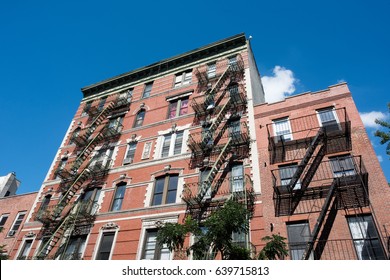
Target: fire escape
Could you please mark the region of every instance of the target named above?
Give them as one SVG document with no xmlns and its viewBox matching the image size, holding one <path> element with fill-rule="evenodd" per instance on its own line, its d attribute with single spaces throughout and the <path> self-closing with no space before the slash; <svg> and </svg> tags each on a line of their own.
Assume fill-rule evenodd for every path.
<svg viewBox="0 0 390 280">
<path fill-rule="evenodd" d="M 272 171 L 274 194 L 275 216 L 288 216 L 296 214 L 309 214 L 319 212 L 316 224 L 311 232 L 301 259 L 320 258 L 324 247 L 320 248 L 327 240 L 336 215 L 334 211 L 341 210 L 355 210 L 362 207 L 369 206 L 368 187 L 368 176 L 361 157 L 348 155 L 331 157 L 333 153 L 347 152 L 351 150 L 351 130 L 350 123 L 345 107 L 337 110 L 333 109 L 334 121 L 327 124 L 318 125 L 319 117 L 315 114 L 289 120 L 294 132 L 289 131 L 287 135 L 277 135 L 274 124 L 267 125 L 269 141 L 270 164 L 279 164 L 279 168 Z M 328 155 L 329 160 L 324 160 L 324 155 Z"/>
<path fill-rule="evenodd" d="M 242 160 L 248 157 L 250 140 L 246 123 L 240 120 L 240 114 L 245 111 L 247 104 L 245 90 L 241 83 L 243 79 L 244 64 L 241 57 L 237 56 L 233 61 L 222 60 L 217 63 L 216 74 L 210 77 L 205 67 L 195 70 L 199 83 L 198 89 L 205 94 L 193 99 L 191 105 L 195 112 L 194 124 L 200 124 L 201 131 L 197 130 L 189 135 L 188 145 L 192 153 L 190 164 L 191 169 L 199 168 L 202 175 L 198 178 L 188 179 L 183 191 L 182 198 L 187 203 L 187 214 L 200 222 L 206 218 L 214 210 L 222 206 L 226 199 L 234 199 L 242 203 L 252 211 L 254 200 L 252 182 L 249 176 L 242 174 L 235 188 L 233 181 L 228 175 L 231 166 L 236 161 Z"/>
<path fill-rule="evenodd" d="M 88 108 L 86 112 L 89 116 L 88 127 L 78 133 L 73 135 L 71 141 L 76 144 L 75 152 L 77 157 L 66 164 L 65 168 L 59 168 L 55 171 L 55 175 L 61 179 L 59 190 L 62 194 L 60 199 L 56 205 L 47 208 L 45 212 L 36 216 L 36 219 L 42 222 L 43 226 L 38 236 L 44 243 L 37 255 L 38 259 L 46 259 L 54 248 L 58 245 L 59 249 L 53 258 L 59 257 L 62 247 L 66 245 L 74 231 L 79 231 L 83 228 L 91 226 L 94 220 L 96 212 L 96 206 L 92 200 L 84 201 L 81 194 L 92 185 L 99 185 L 104 178 L 108 173 L 111 163 L 110 159 L 104 156 L 92 157 L 94 150 L 98 145 L 102 146 L 101 150 L 107 148 L 109 143 L 121 135 L 122 124 L 117 124 L 113 125 L 107 118 L 116 112 L 127 108 L 130 104 L 130 99 L 119 94 L 116 99 L 111 101 L 108 105 L 103 108 L 98 108 L 95 106 Z M 61 244 L 57 243 L 62 240 Z"/>
</svg>

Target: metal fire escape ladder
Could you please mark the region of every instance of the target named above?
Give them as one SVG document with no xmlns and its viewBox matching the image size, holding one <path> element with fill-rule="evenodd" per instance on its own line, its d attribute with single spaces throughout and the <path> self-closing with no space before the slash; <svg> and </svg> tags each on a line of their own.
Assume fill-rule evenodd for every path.
<svg viewBox="0 0 390 280">
<path fill-rule="evenodd" d="M 206 178 L 201 184 L 201 188 L 197 198 L 198 198 L 199 201 L 202 201 L 204 197 L 210 188 L 212 183 L 216 176 L 220 168 L 223 164 L 226 159 L 227 155 L 229 151 L 228 147 L 230 146 L 231 138 L 229 137 L 227 142 L 221 151 L 217 159 L 210 170 L 207 177 Z M 214 193 L 217 190 L 213 190 Z"/>
<path fill-rule="evenodd" d="M 302 197 L 309 186 L 309 185 L 313 178 L 326 153 L 326 137 L 324 137 L 324 142 L 323 144 L 320 148 L 314 159 L 310 165 L 309 169 L 308 169 L 303 178 L 300 185 L 300 189 L 295 190 L 295 192 L 293 193 L 290 213 L 292 216 L 299 203 Z"/>
<path fill-rule="evenodd" d="M 59 240 L 61 240 L 68 229 L 69 233 L 68 238 L 69 238 L 75 227 L 77 219 L 79 215 L 82 208 L 79 204 L 74 204 L 72 208 L 69 210 L 69 214 L 61 221 L 56 225 L 51 225 L 54 231 L 51 235 L 47 241 L 41 248 L 37 255 L 38 257 L 43 259 L 47 257 L 54 247 L 55 247 Z"/>
<path fill-rule="evenodd" d="M 299 180 L 304 170 L 311 158 L 314 153 L 316 148 L 321 142 L 325 134 L 323 128 L 320 128 L 310 144 L 310 145 L 305 154 L 305 155 L 299 164 L 288 186 L 290 192 L 293 192 L 292 191 Z"/>
<path fill-rule="evenodd" d="M 225 103 L 215 119 L 209 129 L 202 138 L 202 145 L 205 146 L 207 145 L 212 138 L 215 132 L 224 118 L 227 111 L 230 107 L 231 103 L 231 99 L 229 96 L 229 98 L 226 103 Z"/>
<path fill-rule="evenodd" d="M 335 178 L 333 181 L 326 198 L 315 226 L 312 232 L 309 240 L 305 249 L 305 251 L 302 256 L 302 260 L 308 260 L 312 251 L 314 247 L 314 242 L 315 242 L 317 238 L 327 213 L 336 189 L 339 184 L 339 178 Z"/>
</svg>

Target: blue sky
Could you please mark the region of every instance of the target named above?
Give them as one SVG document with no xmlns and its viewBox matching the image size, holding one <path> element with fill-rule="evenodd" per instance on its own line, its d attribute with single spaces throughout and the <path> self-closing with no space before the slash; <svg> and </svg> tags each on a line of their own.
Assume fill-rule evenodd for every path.
<svg viewBox="0 0 390 280">
<path fill-rule="evenodd" d="M 367 129 L 388 180 L 390 182 L 390 161 L 379 141 L 373 137 L 374 128 L 369 125 L 374 117 L 389 118 L 386 104 L 390 101 L 387 82 L 390 76 L 390 30 L 390 1 L 245 1 L 126 1 L 122 0 L 102 1 L 16 1 L 3 1 L 0 10 L 0 80 L 1 84 L 0 121 L 1 132 L 0 143 L 0 177 L 14 170 L 22 183 L 18 193 L 37 191 L 41 185 L 82 97 L 80 88 L 242 32 L 253 37 L 252 46 L 261 75 L 282 86 L 279 91 L 292 94 L 324 89 L 341 81 L 347 81 L 359 111 L 366 114 Z"/>
</svg>

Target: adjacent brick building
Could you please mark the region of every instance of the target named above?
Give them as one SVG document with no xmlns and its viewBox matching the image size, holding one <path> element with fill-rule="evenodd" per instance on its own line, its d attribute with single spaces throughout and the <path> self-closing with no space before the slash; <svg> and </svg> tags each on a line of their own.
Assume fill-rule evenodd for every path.
<svg viewBox="0 0 390 280">
<path fill-rule="evenodd" d="M 19 235 L 18 243 L 12 253 L 12 258 L 105 259 L 173 259 L 181 257 L 155 245 L 158 224 L 169 222 L 181 222 L 188 215 L 201 220 L 231 197 L 253 211 L 249 235 L 234 235 L 233 240 L 251 251 L 253 257 L 263 246 L 261 238 L 277 231 L 286 236 L 287 216 L 295 217 L 295 207 L 285 206 L 297 185 L 285 188 L 283 199 L 274 195 L 271 170 L 279 164 L 299 161 L 297 157 L 287 159 L 284 153 L 273 152 L 289 138 L 272 139 L 273 134 L 268 135 L 267 124 L 278 118 L 293 117 L 307 111 L 306 104 L 316 110 L 329 107 L 332 103 L 316 98 L 325 93 L 319 93 L 306 102 L 304 97 L 295 97 L 280 103 L 265 104 L 263 89 L 250 44 L 243 33 L 84 88 L 83 98 L 52 164 L 22 231 L 29 236 Z M 375 172 L 380 179 L 367 196 L 367 176 L 362 177 L 364 185 L 355 182 L 351 192 L 357 192 L 361 211 L 373 214 L 372 204 L 384 208 L 375 212 L 376 216 L 366 223 L 389 223 L 384 214 L 388 206 L 389 189 L 381 185 L 384 178 L 371 148 L 355 155 L 364 155 L 364 164 L 369 172 Z M 341 94 L 333 96 L 332 102 L 341 102 L 350 108 L 344 109 L 350 121 L 348 136 L 343 122 L 332 124 L 343 132 L 335 132 L 342 145 L 336 152 L 349 152 L 368 139 L 348 92 L 347 97 Z M 294 141 L 302 154 L 307 147 L 304 141 Z M 299 213 L 299 220 L 311 220 L 315 217 Z M 343 93 L 345 86 L 341 85 L 331 90 Z M 340 231 L 344 238 L 350 232 L 344 226 Z M 354 202 L 349 202 L 346 212 L 356 208 Z M 336 194 L 341 197 L 350 196 L 351 190 L 343 186 L 348 194 Z M 27 254 L 20 255 L 27 243 L 30 248 Z M 373 240 L 380 242 L 384 252 L 384 237 Z M 303 104 L 298 109 L 293 100 Z M 186 246 L 193 241 L 191 237 L 186 240 Z M 376 193 L 384 193 L 381 201 Z M 285 177 L 282 186 L 288 185 Z"/>
<path fill-rule="evenodd" d="M 37 192 L 24 194 L 16 195 L 16 194 L 0 198 L 0 228 L 2 229 L 0 233 L 0 245 L 5 245 L 4 250 L 6 250 L 1 253 L 8 255 L 12 255 L 12 252 L 19 250 L 16 245 L 18 238 L 19 234 L 22 234 L 21 230 L 26 220 L 28 213 L 32 207 L 32 206 L 37 195 Z M 29 250 L 27 242 L 26 251 Z"/>
<path fill-rule="evenodd" d="M 326 90 L 298 95 L 287 98 L 283 101 L 271 104 L 255 105 L 256 135 L 260 163 L 261 195 L 266 234 L 278 233 L 288 238 L 289 243 L 290 259 L 388 259 L 390 224 L 389 214 L 390 206 L 390 190 L 359 115 L 347 85 L 343 83 L 330 87 Z"/>
</svg>

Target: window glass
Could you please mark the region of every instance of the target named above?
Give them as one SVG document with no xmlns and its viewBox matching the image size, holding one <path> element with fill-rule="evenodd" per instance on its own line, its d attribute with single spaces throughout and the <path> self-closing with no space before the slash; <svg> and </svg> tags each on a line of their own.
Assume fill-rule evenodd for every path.
<svg viewBox="0 0 390 280">
<path fill-rule="evenodd" d="M 135 122 L 134 127 L 138 127 L 142 126 L 145 116 L 145 110 L 140 110 L 137 114 Z"/>
<path fill-rule="evenodd" d="M 301 260 L 306 249 L 307 242 L 309 241 L 310 235 L 310 231 L 308 222 L 303 222 L 301 223 L 287 224 L 287 229 L 289 245 L 289 254 L 291 259 L 294 260 Z"/>
<path fill-rule="evenodd" d="M 121 208 L 122 204 L 126 189 L 126 183 L 121 183 L 119 184 L 118 184 L 116 189 L 114 198 L 111 211 L 116 211 L 121 210 Z"/>
<path fill-rule="evenodd" d="M 151 82 L 146 84 L 145 85 L 145 86 L 142 98 L 146 98 L 150 96 L 151 90 L 152 90 L 153 82 Z"/>
<path fill-rule="evenodd" d="M 107 260 L 109 259 L 113 243 L 115 232 L 104 232 L 101 239 L 99 249 L 96 258 L 98 260 Z"/>
</svg>

